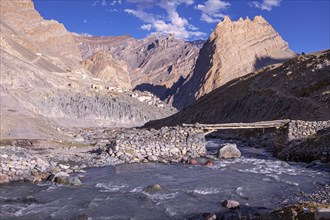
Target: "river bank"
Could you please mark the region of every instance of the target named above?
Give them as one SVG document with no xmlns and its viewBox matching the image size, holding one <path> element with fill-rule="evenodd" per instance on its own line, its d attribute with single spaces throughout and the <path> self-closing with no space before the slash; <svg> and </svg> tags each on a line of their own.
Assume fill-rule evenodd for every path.
<svg viewBox="0 0 330 220">
<path fill-rule="evenodd" d="M 2 198 L 2 215 L 6 218 L 25 218 L 41 212 L 49 207 L 48 197 L 57 197 L 52 190 L 64 197 L 58 199 L 58 209 L 65 207 L 72 207 L 74 204 L 66 204 L 63 199 L 78 201 L 87 199 L 85 207 L 74 207 L 85 211 L 74 213 L 74 217 L 68 213 L 61 215 L 54 211 L 56 218 L 65 218 L 88 219 L 88 215 L 102 219 L 110 213 L 102 212 L 101 216 L 92 212 L 93 201 L 101 200 L 106 203 L 103 193 L 111 193 L 120 204 L 128 200 L 135 201 L 127 208 L 133 210 L 128 216 L 117 212 L 122 210 L 117 206 L 110 215 L 123 219 L 138 216 L 142 219 L 147 218 L 135 208 L 143 206 L 147 200 L 148 211 L 153 210 L 150 215 L 150 219 L 233 219 L 242 217 L 257 219 L 284 219 L 297 215 L 312 216 L 317 207 L 329 207 L 329 169 L 327 158 L 323 161 L 319 160 L 308 163 L 283 161 L 275 157 L 273 145 L 265 147 L 265 143 L 257 139 L 240 138 L 223 140 L 215 139 L 205 139 L 202 131 L 189 128 L 175 127 L 166 127 L 158 130 L 128 129 L 109 130 L 103 129 L 91 129 L 79 130 L 71 134 L 74 141 L 24 140 L 2 140 L 0 150 L 0 172 L 1 190 L 7 195 Z M 219 146 L 226 143 L 236 144 L 240 152 L 236 159 L 218 159 Z M 229 198 L 240 202 L 240 210 L 230 210 L 222 207 L 221 203 Z M 321 138 L 310 138 L 308 149 L 314 149 L 314 145 L 326 144 L 327 132 L 323 132 Z M 159 192 L 146 194 L 142 189 L 154 184 L 162 186 Z M 38 195 L 19 195 L 8 193 L 12 190 L 21 192 L 26 186 Z M 67 191 L 73 192 L 78 191 L 85 194 L 93 193 L 85 198 L 67 197 Z M 297 149 L 297 145 L 289 145 L 289 149 Z M 187 201 L 186 206 L 178 201 Z M 39 192 L 44 196 L 38 199 Z M 110 200 L 108 205 L 115 205 Z M 298 152 L 306 153 L 298 148 Z M 321 148 L 322 152 L 328 148 Z M 171 212 L 173 208 L 179 210 Z M 96 207 L 101 206 L 97 202 Z M 42 217 L 47 218 L 46 214 Z M 186 209 L 194 211 L 181 210 Z"/>
<path fill-rule="evenodd" d="M 2 184 L 1 215 L 7 219 L 46 218 L 50 216 L 55 219 L 62 218 L 87 219 L 91 217 L 95 219 L 102 219 L 109 215 L 120 220 L 134 217 L 141 219 L 208 219 L 206 213 L 230 219 L 237 219 L 239 215 L 249 218 L 251 214 L 254 220 L 271 215 L 280 219 L 296 213 L 300 213 L 298 209 L 288 208 L 298 203 L 309 202 L 317 202 L 319 206 L 329 206 L 329 181 L 328 172 L 320 167 L 306 168 L 307 164 L 281 161 L 273 157 L 271 152 L 261 148 L 247 147 L 241 142 L 236 142 L 238 147 L 242 154 L 241 158 L 225 160 L 215 158 L 218 147 L 223 142 L 219 140 L 208 140 L 206 146 L 208 156 L 204 158 L 196 158 L 202 165 L 194 165 L 178 163 L 124 163 L 116 158 L 110 161 L 107 153 L 100 153 L 97 147 L 72 148 L 67 156 L 60 148 L 53 149 L 51 154 L 38 146 L 34 146 L 39 153 L 40 159 L 44 159 L 52 155 L 53 159 L 49 164 L 54 166 L 47 169 L 58 172 L 66 172 L 81 179 L 83 185 L 77 188 L 63 186 L 49 182 L 42 182 L 35 184 L 18 182 Z M 221 204 L 225 199 L 234 199 L 241 204 L 240 212 L 223 208 Z M 158 183 L 162 189 L 156 192 L 144 192 L 143 188 Z M 305 208 L 303 204 L 299 209 L 311 216 L 314 210 Z M 213 166 L 204 166 L 203 163 L 213 157 Z M 33 150 L 22 149 L 35 156 Z M 86 168 L 91 165 L 97 166 L 100 168 Z M 284 207 L 281 211 L 274 209 Z M 78 210 L 73 213 L 68 210 Z M 125 207 L 126 212 L 120 207 Z M 16 147 L 15 150 L 23 150 Z M 93 161 L 99 161 L 96 165 Z M 111 211 L 106 211 L 111 207 Z"/>
</svg>

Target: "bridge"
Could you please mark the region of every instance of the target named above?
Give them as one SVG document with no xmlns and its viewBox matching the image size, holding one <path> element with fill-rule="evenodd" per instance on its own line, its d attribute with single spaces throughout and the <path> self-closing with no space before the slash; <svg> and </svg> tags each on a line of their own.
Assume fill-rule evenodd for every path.
<svg viewBox="0 0 330 220">
<path fill-rule="evenodd" d="M 286 120 L 281 120 L 265 121 L 250 123 L 233 123 L 213 124 L 202 124 L 198 123 L 192 124 L 182 124 L 183 127 L 190 127 L 198 129 L 204 130 L 205 135 L 206 135 L 213 132 L 217 130 L 240 129 L 259 129 L 274 128 L 278 129 L 282 127 L 284 127 L 288 125 L 290 121 L 289 119 L 284 119 Z"/>
</svg>

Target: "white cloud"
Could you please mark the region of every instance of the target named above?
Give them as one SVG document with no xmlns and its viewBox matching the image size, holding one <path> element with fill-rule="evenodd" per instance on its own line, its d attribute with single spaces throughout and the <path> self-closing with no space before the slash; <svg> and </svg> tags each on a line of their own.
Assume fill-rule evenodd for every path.
<svg viewBox="0 0 330 220">
<path fill-rule="evenodd" d="M 151 31 L 150 30 L 152 29 L 152 25 L 150 24 L 145 24 L 139 27 L 143 30 Z"/>
<path fill-rule="evenodd" d="M 107 0 L 97 0 L 93 2 L 92 6 L 94 7 L 98 5 L 98 3 L 101 3 L 102 6 L 106 6 L 108 5 Z M 112 0 L 110 3 L 110 5 L 114 6 L 114 5 L 118 4 L 122 4 L 122 0 Z"/>
<path fill-rule="evenodd" d="M 146 12 L 140 10 L 126 9 L 124 11 L 129 14 L 133 15 L 145 22 L 151 23 L 155 22 L 156 18 L 156 16 L 150 13 L 146 13 Z"/>
<path fill-rule="evenodd" d="M 200 38 L 206 36 L 206 34 L 202 32 L 198 31 L 198 28 L 188 22 L 188 20 L 180 16 L 176 9 L 180 5 L 190 5 L 195 2 L 192 0 L 174 0 L 170 1 L 166 0 L 161 0 L 156 3 L 152 0 L 128 0 L 131 2 L 138 3 L 138 8 L 137 10 L 131 9 L 125 9 L 125 12 L 135 16 L 141 20 L 146 23 L 139 28 L 149 31 L 154 30 L 157 32 L 168 34 L 174 34 L 178 38 L 184 39 L 195 38 Z M 153 7 L 157 6 L 165 10 L 167 14 L 166 18 L 163 18 L 160 16 L 145 12 L 143 6 L 148 5 L 148 7 Z M 139 4 L 143 5 L 139 8 Z M 152 6 L 149 4 L 153 4 Z"/>
<path fill-rule="evenodd" d="M 273 7 L 277 7 L 280 6 L 282 0 L 264 0 L 261 2 L 255 1 L 249 2 L 250 7 L 255 7 L 260 9 L 263 10 L 271 11 Z"/>
<path fill-rule="evenodd" d="M 112 5 L 113 5 L 113 6 L 117 4 L 122 4 L 122 0 L 111 0 L 113 1 L 109 4 Z"/>
<path fill-rule="evenodd" d="M 221 12 L 227 9 L 231 4 L 228 2 L 227 2 L 220 0 L 209 0 L 203 5 L 204 4 L 199 4 L 194 8 L 201 11 L 202 11 L 201 20 L 206 22 L 209 23 L 213 23 L 221 21 L 221 18 L 225 16 Z"/>
</svg>

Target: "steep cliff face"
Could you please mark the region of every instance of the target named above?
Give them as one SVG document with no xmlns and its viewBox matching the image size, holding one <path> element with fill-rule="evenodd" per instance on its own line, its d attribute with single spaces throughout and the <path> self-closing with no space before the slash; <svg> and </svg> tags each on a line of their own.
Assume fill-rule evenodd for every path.
<svg viewBox="0 0 330 220">
<path fill-rule="evenodd" d="M 266 20 L 260 16 L 256 16 L 252 21 L 248 18 L 244 20 L 242 18 L 235 22 L 231 21 L 229 17 L 225 17 L 223 21 L 218 24 L 201 50 L 193 72 L 189 77 L 185 84 L 174 97 L 174 106 L 181 108 L 189 105 L 202 96 L 212 91 L 222 85 L 232 80 L 245 75 L 267 65 L 282 62 L 294 57 L 296 55 L 293 51 L 289 49 L 288 45 Z"/>
<path fill-rule="evenodd" d="M 195 64 L 200 48 L 201 42 L 191 43 L 177 39 L 172 35 L 165 35 L 155 34 L 141 40 L 137 40 L 128 36 L 112 37 L 100 37 L 75 35 L 76 42 L 80 49 L 84 59 L 87 59 L 102 50 L 112 54 L 114 59 L 113 62 L 107 62 L 109 66 L 117 64 L 114 63 L 124 61 L 128 68 L 130 74 L 131 88 L 143 91 L 147 91 L 151 92 L 164 100 L 173 94 L 192 70 Z M 94 60 L 99 63 L 103 63 L 104 58 L 98 56 Z M 99 76 L 99 70 L 91 72 L 96 76 Z M 104 51 L 103 56 L 107 56 Z M 118 77 L 121 71 L 118 71 Z M 126 75 L 125 70 L 123 75 Z"/>
<path fill-rule="evenodd" d="M 54 20 L 44 20 L 34 8 L 33 2 L 30 0 L 11 0 L 9 1 L 1 1 L 1 16 L 2 24 L 8 26 L 13 32 L 13 36 L 17 35 L 24 38 L 28 41 L 24 45 L 30 50 L 50 56 L 61 61 L 58 61 L 68 65 L 77 67 L 77 61 L 81 59 L 80 51 L 76 46 L 71 33 L 68 32 L 63 25 Z"/>
<path fill-rule="evenodd" d="M 176 114 L 166 119 L 149 123 L 149 126 L 159 127 L 166 125 L 175 125 L 185 123 L 212 123 L 254 122 L 268 120 L 287 119 L 314 121 L 330 120 L 330 50 L 328 50 L 308 55 L 299 56 L 282 64 L 275 64 L 261 69 L 257 72 L 252 73 L 232 81 L 224 85 L 199 99 L 195 103 Z"/>
</svg>

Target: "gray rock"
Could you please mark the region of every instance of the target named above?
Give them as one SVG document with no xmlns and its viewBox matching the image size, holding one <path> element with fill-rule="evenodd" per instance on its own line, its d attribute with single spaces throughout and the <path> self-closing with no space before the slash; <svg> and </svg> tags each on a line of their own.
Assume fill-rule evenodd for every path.
<svg viewBox="0 0 330 220">
<path fill-rule="evenodd" d="M 176 155 L 180 153 L 180 150 L 177 148 L 172 148 L 170 151 L 171 154 Z"/>
<path fill-rule="evenodd" d="M 229 209 L 234 209 L 239 208 L 240 205 L 238 201 L 232 200 L 226 200 L 222 202 L 223 207 L 225 207 Z"/>
<path fill-rule="evenodd" d="M 154 162 L 158 161 L 158 157 L 154 155 L 150 155 L 152 156 L 148 156 L 148 160 Z"/>
<path fill-rule="evenodd" d="M 57 176 L 56 178 L 55 176 L 54 182 L 59 184 L 61 185 L 65 185 L 69 186 L 78 187 L 82 186 L 82 183 L 79 178 L 75 177 L 65 176 Z"/>
<path fill-rule="evenodd" d="M 120 151 L 116 153 L 116 156 L 119 157 L 124 154 L 123 153 L 123 152 Z"/>
<path fill-rule="evenodd" d="M 84 138 L 82 136 L 78 135 L 77 135 L 74 140 L 76 142 L 84 142 Z"/>
<path fill-rule="evenodd" d="M 126 160 L 127 156 L 123 154 L 122 153 L 119 157 L 120 160 Z"/>
<path fill-rule="evenodd" d="M 219 148 L 217 156 L 218 156 L 218 158 L 230 159 L 233 158 L 239 158 L 241 156 L 241 152 L 240 152 L 235 144 L 226 143 Z"/>
<path fill-rule="evenodd" d="M 203 215 L 203 219 L 206 220 L 217 220 L 217 218 L 216 214 L 210 213 L 204 213 Z"/>
</svg>

